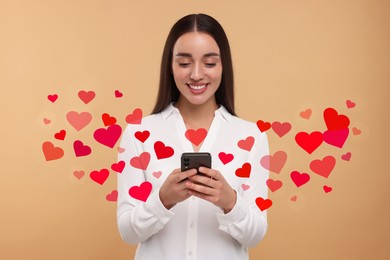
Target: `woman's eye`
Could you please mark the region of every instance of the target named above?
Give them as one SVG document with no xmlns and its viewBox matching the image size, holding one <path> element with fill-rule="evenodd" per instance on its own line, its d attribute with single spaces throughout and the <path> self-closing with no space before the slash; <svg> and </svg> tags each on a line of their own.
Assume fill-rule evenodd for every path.
<svg viewBox="0 0 390 260">
<path fill-rule="evenodd" d="M 216 63 L 206 63 L 207 68 L 208 67 L 212 67 L 216 66 Z"/>
<path fill-rule="evenodd" d="M 187 67 L 191 64 L 189 63 L 179 63 L 179 66 L 182 67 Z"/>
</svg>

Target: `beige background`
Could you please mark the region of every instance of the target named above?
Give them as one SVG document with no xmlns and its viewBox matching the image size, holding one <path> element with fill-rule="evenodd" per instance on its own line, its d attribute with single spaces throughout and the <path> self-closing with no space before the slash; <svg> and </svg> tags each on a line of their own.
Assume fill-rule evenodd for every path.
<svg viewBox="0 0 390 260">
<path fill-rule="evenodd" d="M 0 237 L 0 259 L 133 259 L 135 246 L 126 246 L 120 239 L 116 226 L 115 203 L 107 202 L 104 197 L 117 186 L 114 172 L 102 187 L 91 181 L 87 175 L 90 171 L 110 166 L 116 159 L 116 151 L 95 143 L 92 137 L 93 130 L 102 126 L 100 115 L 106 112 L 116 117 L 121 125 L 125 125 L 124 117 L 138 107 L 149 113 L 154 103 L 162 48 L 169 29 L 178 18 L 190 13 L 205 12 L 217 18 L 225 28 L 231 42 L 236 79 L 238 113 L 243 119 L 289 122 L 294 126 L 291 132 L 281 139 L 269 130 L 271 151 L 284 150 L 290 157 L 280 176 L 271 173 L 271 177 L 284 181 L 282 189 L 269 195 L 275 203 L 269 211 L 269 230 L 264 240 L 250 251 L 252 259 L 289 259 L 296 260 L 317 259 L 390 259 L 389 238 L 390 231 L 388 150 L 390 61 L 390 2 L 385 0 L 255 1 L 215 1 L 193 0 L 139 1 L 112 0 L 42 1 L 0 0 L 0 50 L 1 126 Z M 357 127 L 363 132 L 359 135 L 350 135 L 343 149 L 323 144 L 316 152 L 309 156 L 294 143 L 294 134 L 300 131 L 326 130 L 321 111 L 331 106 L 351 118 L 351 127 Z M 328 179 L 313 175 L 308 167 L 309 161 L 327 155 L 337 157 L 336 167 Z M 78 133 L 65 121 L 65 113 L 71 110 L 92 112 L 94 119 L 88 127 Z M 47 139 L 65 149 L 65 157 L 57 161 L 45 162 L 40 146 Z M 83 158 L 75 158 L 72 149 L 72 141 L 80 138 L 92 147 L 93 155 Z M 305 171 L 312 175 L 311 183 L 297 189 L 288 177 L 291 170 Z M 76 95 L 79 90 L 94 90 L 97 97 L 86 106 Z M 65 141 L 54 140 L 53 134 L 61 129 L 68 131 Z M 299 117 L 299 113 L 309 107 L 314 111 L 309 121 Z M 74 170 L 86 170 L 86 176 L 78 181 L 72 174 Z M 340 161 L 340 156 L 349 150 L 352 154 L 351 162 Z M 45 97 L 56 92 L 60 98 L 53 104 Z M 355 108 L 347 109 L 345 102 L 348 98 L 357 103 Z M 117 88 L 125 94 L 123 98 L 115 99 L 113 93 Z M 325 195 L 321 185 L 332 185 L 333 191 Z M 52 120 L 51 124 L 43 125 L 44 117 Z M 296 194 L 297 202 L 289 201 Z"/>
</svg>

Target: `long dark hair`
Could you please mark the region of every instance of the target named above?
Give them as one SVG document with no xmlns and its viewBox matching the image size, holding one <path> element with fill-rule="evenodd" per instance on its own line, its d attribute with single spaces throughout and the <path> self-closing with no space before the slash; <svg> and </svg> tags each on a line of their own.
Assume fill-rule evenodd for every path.
<svg viewBox="0 0 390 260">
<path fill-rule="evenodd" d="M 172 72 L 172 58 L 174 45 L 180 36 L 186 33 L 195 31 L 209 34 L 216 42 L 220 50 L 222 66 L 222 77 L 220 85 L 215 94 L 217 104 L 223 105 L 232 115 L 236 115 L 234 104 L 234 79 L 231 55 L 229 43 L 226 35 L 222 27 L 217 20 L 206 14 L 190 14 L 177 21 L 171 29 L 168 35 L 163 52 L 160 73 L 160 78 L 158 94 L 155 106 L 151 114 L 162 112 L 171 102 L 176 102 L 178 99 L 180 94 L 175 83 Z"/>
</svg>

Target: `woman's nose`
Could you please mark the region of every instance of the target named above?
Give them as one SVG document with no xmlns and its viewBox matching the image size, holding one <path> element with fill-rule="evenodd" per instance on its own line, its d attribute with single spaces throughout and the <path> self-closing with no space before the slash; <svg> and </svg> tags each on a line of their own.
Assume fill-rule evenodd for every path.
<svg viewBox="0 0 390 260">
<path fill-rule="evenodd" d="M 202 79 L 203 77 L 204 72 L 203 71 L 202 64 L 200 63 L 195 63 L 192 69 L 190 76 L 190 78 L 196 81 Z"/>
</svg>

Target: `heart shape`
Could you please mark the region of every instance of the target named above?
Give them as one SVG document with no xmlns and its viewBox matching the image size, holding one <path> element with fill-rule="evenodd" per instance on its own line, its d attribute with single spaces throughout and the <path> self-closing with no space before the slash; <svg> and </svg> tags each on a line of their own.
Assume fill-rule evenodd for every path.
<svg viewBox="0 0 390 260">
<path fill-rule="evenodd" d="M 82 90 L 78 92 L 78 95 L 81 100 L 86 104 L 87 104 L 95 98 L 95 92 L 93 91 L 86 91 Z"/>
<path fill-rule="evenodd" d="M 267 185 L 269 189 L 273 192 L 274 192 L 281 188 L 283 183 L 281 182 L 283 181 L 278 180 L 268 179 L 266 182 Z"/>
<path fill-rule="evenodd" d="M 297 133 L 295 137 L 296 143 L 307 152 L 310 154 L 314 151 L 322 144 L 323 140 L 323 135 L 321 132 L 315 131 L 311 133 L 301 132 Z"/>
<path fill-rule="evenodd" d="M 120 154 L 124 152 L 125 152 L 125 148 L 119 147 L 117 149 L 118 153 L 120 153 Z"/>
<path fill-rule="evenodd" d="M 92 115 L 88 112 L 83 112 L 79 113 L 75 111 L 69 111 L 66 116 L 67 120 L 72 126 L 74 128 L 78 131 L 79 131 L 85 127 L 90 123 L 92 119 Z"/>
<path fill-rule="evenodd" d="M 158 179 L 161 177 L 162 173 L 161 171 L 156 171 L 158 172 L 153 172 L 153 176 L 157 178 Z"/>
<path fill-rule="evenodd" d="M 49 141 L 47 141 L 42 144 L 42 150 L 44 154 L 46 161 L 49 161 L 59 159 L 63 157 L 64 156 L 64 152 L 62 148 L 58 147 L 55 147 L 54 144 Z"/>
<path fill-rule="evenodd" d="M 185 132 L 185 136 L 190 142 L 196 146 L 200 146 L 198 145 L 203 142 L 203 141 L 207 135 L 207 130 L 203 128 L 199 128 L 195 130 L 193 129 L 189 129 Z"/>
<path fill-rule="evenodd" d="M 233 160 L 234 158 L 233 154 L 228 153 L 227 155 L 225 152 L 220 152 L 218 155 L 219 158 L 224 165 L 225 165 Z"/>
<path fill-rule="evenodd" d="M 251 164 L 249 163 L 244 163 L 241 168 L 238 168 L 235 172 L 236 176 L 243 178 L 248 178 L 250 177 L 251 169 Z"/>
<path fill-rule="evenodd" d="M 361 130 L 357 129 L 359 128 L 353 127 L 352 130 L 353 134 L 356 135 L 360 135 L 361 134 Z"/>
<path fill-rule="evenodd" d="M 273 130 L 279 137 L 283 137 L 285 135 L 290 131 L 292 127 L 290 123 L 286 122 L 283 123 L 276 121 L 274 122 L 273 122 L 271 126 Z"/>
<path fill-rule="evenodd" d="M 144 131 L 137 131 L 134 135 L 137 139 L 143 143 L 147 140 L 150 135 L 150 132 L 146 130 Z"/>
<path fill-rule="evenodd" d="M 113 163 L 111 166 L 111 168 L 112 170 L 119 173 L 123 173 L 122 172 L 125 166 L 125 162 L 124 161 L 120 161 L 116 163 Z"/>
<path fill-rule="evenodd" d="M 134 198 L 145 202 L 149 196 L 152 190 L 152 184 L 149 182 L 145 181 L 139 186 L 134 186 L 129 189 L 129 195 Z"/>
<path fill-rule="evenodd" d="M 244 149 L 242 150 L 250 151 L 252 148 L 254 144 L 254 140 L 255 141 L 254 137 L 250 136 L 249 135 L 246 139 L 240 140 L 239 140 L 237 144 L 239 148 Z"/>
<path fill-rule="evenodd" d="M 327 156 L 322 159 L 323 160 L 318 159 L 314 160 L 310 163 L 310 169 L 315 173 L 326 178 L 328 178 L 330 174 L 335 166 L 336 162 L 336 159 L 332 156 Z"/>
<path fill-rule="evenodd" d="M 353 101 L 349 100 L 347 100 L 346 103 L 347 108 L 352 108 L 356 106 L 356 105 Z"/>
<path fill-rule="evenodd" d="M 310 119 L 312 112 L 312 110 L 311 109 L 307 109 L 305 110 L 301 112 L 300 111 L 300 116 L 305 119 Z"/>
<path fill-rule="evenodd" d="M 75 142 L 74 140 L 73 146 L 76 157 L 86 156 L 90 154 L 91 152 L 91 148 L 89 146 L 82 144 L 84 143 L 80 140 L 76 140 Z"/>
<path fill-rule="evenodd" d="M 73 174 L 76 178 L 80 180 L 85 174 L 85 172 L 83 171 L 74 171 Z"/>
<path fill-rule="evenodd" d="M 103 115 L 102 113 L 102 120 L 104 124 L 104 126 L 107 126 L 116 124 L 117 121 L 115 117 L 111 117 L 108 113 L 104 113 Z"/>
<path fill-rule="evenodd" d="M 59 132 L 55 133 L 54 137 L 59 140 L 64 140 L 66 135 L 66 131 L 64 130 L 60 130 Z"/>
<path fill-rule="evenodd" d="M 103 185 L 109 176 L 109 170 L 104 168 L 99 171 L 92 171 L 90 174 L 90 178 L 95 182 L 101 185 Z"/>
<path fill-rule="evenodd" d="M 271 155 L 267 155 L 262 157 L 260 161 L 260 163 L 264 168 L 273 172 L 279 174 L 283 168 L 286 162 L 287 158 L 287 153 L 283 151 L 278 151 Z"/>
<path fill-rule="evenodd" d="M 165 146 L 164 142 L 158 141 L 154 143 L 154 150 L 156 154 L 158 160 L 163 159 L 171 157 L 174 153 L 174 152 L 173 148 L 169 146 Z"/>
<path fill-rule="evenodd" d="M 49 95 L 47 96 L 48 100 L 52 102 L 53 103 L 57 100 L 58 96 L 57 94 L 51 94 L 53 95 Z"/>
<path fill-rule="evenodd" d="M 150 154 L 147 152 L 142 152 L 138 157 L 136 156 L 130 159 L 130 165 L 137 169 L 146 170 L 150 160 Z"/>
<path fill-rule="evenodd" d="M 350 161 L 351 157 L 351 152 L 347 152 L 347 153 L 342 155 L 341 158 L 342 160 L 346 161 Z"/>
<path fill-rule="evenodd" d="M 111 148 L 113 148 L 120 137 L 122 132 L 122 127 L 116 124 L 115 124 L 114 125 L 110 125 L 107 129 L 103 128 L 98 128 L 100 129 L 95 130 L 94 135 L 93 134 L 95 140 L 100 143 Z"/>
<path fill-rule="evenodd" d="M 333 190 L 332 187 L 325 185 L 323 187 L 324 192 L 327 193 L 331 192 Z"/>
<path fill-rule="evenodd" d="M 123 92 L 122 94 L 119 90 L 115 90 L 115 97 L 118 98 L 122 97 L 123 96 Z"/>
<path fill-rule="evenodd" d="M 290 200 L 290 201 L 295 202 L 297 201 L 297 196 L 295 195 L 291 197 Z"/>
<path fill-rule="evenodd" d="M 106 200 L 112 202 L 116 202 L 118 197 L 118 192 L 117 190 L 113 190 L 111 193 L 106 195 Z"/>
<path fill-rule="evenodd" d="M 255 201 L 260 210 L 263 211 L 271 207 L 272 205 L 272 200 L 268 199 L 264 199 L 261 197 L 257 197 Z"/>
<path fill-rule="evenodd" d="M 141 124 L 142 118 L 142 114 L 143 116 L 142 110 L 139 108 L 135 108 L 137 109 L 134 109 L 133 113 L 130 114 L 126 116 L 126 122 L 129 124 Z"/>
<path fill-rule="evenodd" d="M 44 118 L 43 121 L 45 125 L 47 125 L 51 123 L 51 120 L 46 118 Z"/>
<path fill-rule="evenodd" d="M 297 187 L 299 187 L 307 183 L 310 179 L 310 175 L 309 175 L 306 173 L 301 173 L 297 171 L 292 171 L 290 175 L 291 178 L 294 183 Z"/>
<path fill-rule="evenodd" d="M 261 132 L 264 132 L 271 128 L 271 124 L 270 122 L 266 122 L 262 120 L 258 120 L 256 123 L 257 126 Z"/>
<path fill-rule="evenodd" d="M 331 108 L 326 108 L 328 109 L 325 109 L 323 114 L 326 125 L 328 130 L 340 130 L 346 128 L 348 128 L 350 121 L 348 117 L 344 115 L 339 115 L 337 111 L 335 109 Z"/>
<path fill-rule="evenodd" d="M 248 190 L 250 187 L 249 185 L 243 184 L 241 186 L 244 191 Z"/>
<path fill-rule="evenodd" d="M 335 130 L 326 130 L 323 134 L 323 140 L 327 143 L 334 146 L 339 147 L 337 148 L 342 148 L 349 134 L 349 128 L 343 128 L 345 129 Z"/>
</svg>

